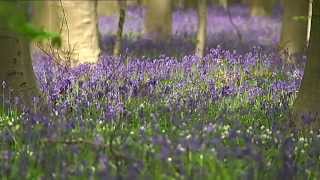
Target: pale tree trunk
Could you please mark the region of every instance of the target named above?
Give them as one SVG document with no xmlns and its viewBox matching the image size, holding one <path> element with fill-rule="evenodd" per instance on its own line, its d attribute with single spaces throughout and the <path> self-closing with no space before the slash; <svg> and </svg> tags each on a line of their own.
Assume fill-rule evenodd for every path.
<svg viewBox="0 0 320 180">
<path fill-rule="evenodd" d="M 273 0 L 252 0 L 250 1 L 251 11 L 251 16 L 268 16 L 272 14 L 272 9 L 274 4 Z"/>
<path fill-rule="evenodd" d="M 99 42 L 100 38 L 98 30 L 97 1 L 93 0 L 60 0 L 56 1 L 46 0 L 41 1 L 34 1 L 34 7 L 36 12 L 33 17 L 33 22 L 38 26 L 42 27 L 48 31 L 60 32 L 62 41 L 62 47 L 57 50 L 49 45 L 50 44 L 42 45 L 44 49 L 55 56 L 59 56 L 58 60 L 62 60 L 62 62 L 71 66 L 76 66 L 83 63 L 97 63 L 101 49 Z"/>
<path fill-rule="evenodd" d="M 228 4 L 229 6 L 228 0 L 219 0 L 218 3 L 218 4 L 224 8 L 227 8 Z"/>
<path fill-rule="evenodd" d="M 309 126 L 310 127 L 319 129 L 320 125 L 320 93 L 320 43 L 319 45 L 320 39 L 320 23 L 319 19 L 320 15 L 320 0 L 314 0 L 313 2 L 312 23 L 311 27 L 310 44 L 308 51 L 308 60 L 305 68 L 301 86 L 296 100 L 294 104 L 295 124 L 299 127 Z M 317 119 L 314 123 L 308 124 L 299 118 L 303 115 L 310 114 L 312 116 L 317 114 L 318 112 Z"/>
<path fill-rule="evenodd" d="M 61 35 L 62 37 L 62 53 L 65 58 L 70 62 L 71 66 L 75 66 L 84 63 L 96 63 L 98 60 L 100 52 L 99 41 L 98 23 L 97 10 L 97 2 L 93 0 L 62 0 L 61 2 L 62 6 L 59 11 L 60 21 L 63 22 L 63 26 Z"/>
<path fill-rule="evenodd" d="M 98 16 L 118 16 L 118 9 L 120 8 L 119 3 L 122 2 L 126 2 L 127 6 L 133 6 L 138 5 L 138 1 L 136 0 L 102 0 L 98 0 L 97 2 L 97 6 Z"/>
<path fill-rule="evenodd" d="M 239 3 L 241 3 L 239 1 L 235 0 L 215 0 L 214 3 L 219 5 L 225 8 L 228 8 L 226 7 L 234 4 Z"/>
<path fill-rule="evenodd" d="M 126 2 L 124 1 L 118 1 L 119 7 L 119 16 L 118 29 L 117 31 L 115 44 L 113 54 L 114 56 L 118 56 L 120 55 L 122 50 L 123 32 L 124 25 L 125 21 L 126 11 Z"/>
<path fill-rule="evenodd" d="M 207 16 L 208 12 L 207 5 L 207 0 L 198 0 L 198 20 L 199 18 L 197 37 L 196 52 L 195 54 L 200 57 L 203 57 L 205 52 L 206 43 L 207 35 Z"/>
<path fill-rule="evenodd" d="M 284 11 L 282 23 L 282 28 L 280 44 L 279 45 L 281 50 L 284 50 L 289 54 L 303 53 L 306 49 L 307 44 L 308 28 L 308 21 L 304 19 L 299 19 L 299 17 L 302 17 L 307 18 L 308 16 L 309 1 L 307 0 L 297 0 L 293 2 L 292 0 L 283 0 L 284 7 Z M 289 57 L 289 59 L 288 63 L 292 63 Z"/>
<path fill-rule="evenodd" d="M 312 6 L 313 0 L 309 0 L 308 15 L 308 19 L 307 17 L 308 22 L 307 35 L 307 47 L 309 46 L 310 36 L 311 26 L 312 12 Z"/>
<path fill-rule="evenodd" d="M 0 83 L 4 86 L 1 86 L 0 91 L 0 96 L 3 100 L 7 100 L 11 99 L 16 96 L 20 98 L 24 105 L 31 106 L 32 104 L 32 97 L 40 96 L 40 92 L 37 86 L 37 82 L 34 73 L 30 53 L 30 41 L 18 34 L 9 29 L 5 21 L 0 19 L 0 79 Z M 26 9 L 18 8 L 16 9 L 20 11 L 24 11 Z M 0 6 L 2 5 L 0 1 Z"/>
<path fill-rule="evenodd" d="M 118 0 L 104 1 L 98 0 L 97 11 L 98 16 L 117 16 L 118 14 L 119 5 L 117 1 Z"/>
<path fill-rule="evenodd" d="M 147 0 L 146 3 L 146 9 L 145 20 L 144 24 L 145 26 L 144 28 L 146 36 L 154 40 L 160 40 L 162 41 L 167 40 L 170 38 L 172 31 L 172 4 L 171 6 L 172 1 L 170 0 Z"/>
</svg>

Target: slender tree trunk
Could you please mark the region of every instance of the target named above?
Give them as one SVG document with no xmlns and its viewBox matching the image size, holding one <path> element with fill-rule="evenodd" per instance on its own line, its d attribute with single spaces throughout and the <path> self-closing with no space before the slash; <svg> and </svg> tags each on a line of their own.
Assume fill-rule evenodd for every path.
<svg viewBox="0 0 320 180">
<path fill-rule="evenodd" d="M 301 86 L 296 100 L 294 104 L 294 108 L 295 120 L 295 124 L 299 127 L 303 127 L 309 125 L 304 123 L 302 119 L 299 118 L 302 116 L 311 113 L 312 116 L 318 113 L 317 117 L 317 121 L 315 122 L 316 126 L 310 125 L 315 128 L 319 128 L 320 124 L 319 120 L 320 120 L 320 77 L 320 34 L 320 0 L 314 0 L 312 10 L 313 10 L 312 15 L 312 20 L 310 40 L 310 45 L 308 51 L 308 60 L 305 68 Z"/>
<path fill-rule="evenodd" d="M 145 32 L 146 36 L 156 41 L 159 40 L 167 40 L 170 38 L 172 31 L 172 8 L 171 4 L 173 2 L 170 0 L 147 0 L 146 3 L 145 27 Z"/>
<path fill-rule="evenodd" d="M 251 9 L 251 16 L 268 16 L 272 14 L 272 11 L 274 3 L 273 0 L 252 0 L 250 1 Z"/>
<path fill-rule="evenodd" d="M 122 37 L 125 20 L 126 12 L 126 2 L 124 1 L 118 1 L 119 7 L 119 16 L 118 29 L 117 31 L 115 44 L 113 54 L 115 56 L 119 56 L 121 54 L 122 48 L 122 43 L 123 39 Z"/>
<path fill-rule="evenodd" d="M 305 51 L 306 50 L 308 29 L 308 21 L 304 19 L 296 19 L 303 16 L 304 18 L 308 17 L 309 0 L 297 0 L 293 2 L 292 0 L 283 0 L 284 7 L 284 11 L 282 23 L 282 30 L 280 44 L 280 49 L 287 51 L 287 53 L 292 54 L 301 53 Z M 290 58 L 288 63 L 292 63 L 290 60 Z"/>
<path fill-rule="evenodd" d="M 312 12 L 312 6 L 313 0 L 309 0 L 308 15 L 308 19 L 307 17 L 308 22 L 307 33 L 307 47 L 309 46 L 310 36 L 311 26 Z"/>
<path fill-rule="evenodd" d="M 0 81 L 2 85 L 0 89 L 0 96 L 3 101 L 16 96 L 20 98 L 24 104 L 30 107 L 32 103 L 32 97 L 41 95 L 37 86 L 37 82 L 34 73 L 30 53 L 30 43 L 27 39 L 16 33 L 11 30 L 5 22 L 6 21 L 0 19 L 0 64 Z M 22 8 L 17 8 L 17 11 L 26 11 L 26 9 Z M 1 1 L 0 6 L 2 6 Z"/>
<path fill-rule="evenodd" d="M 197 37 L 196 54 L 197 56 L 202 57 L 204 56 L 206 44 L 207 34 L 207 16 L 208 12 L 207 7 L 207 0 L 198 0 L 198 17 L 199 21 L 198 28 Z"/>
</svg>

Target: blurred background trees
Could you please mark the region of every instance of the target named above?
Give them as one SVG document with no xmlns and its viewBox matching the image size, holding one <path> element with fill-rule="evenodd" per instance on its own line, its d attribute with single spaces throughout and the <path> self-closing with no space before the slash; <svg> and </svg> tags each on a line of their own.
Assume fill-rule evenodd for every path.
<svg viewBox="0 0 320 180">
<path fill-rule="evenodd" d="M 273 8 L 275 1 L 276 0 L 250 0 L 249 3 L 249 4 L 251 7 L 251 16 L 270 16 L 272 13 Z"/>
<path fill-rule="evenodd" d="M 198 22 L 199 20 L 198 27 L 197 39 L 196 50 L 196 55 L 200 57 L 203 57 L 205 52 L 206 43 L 207 35 L 207 17 L 208 13 L 207 4 L 207 0 L 199 0 L 198 3 Z"/>
<path fill-rule="evenodd" d="M 172 31 L 172 0 L 146 0 L 145 5 L 146 10 L 145 21 L 145 26 L 144 28 L 146 36 L 156 41 L 162 40 L 166 40 L 170 38 Z"/>
</svg>

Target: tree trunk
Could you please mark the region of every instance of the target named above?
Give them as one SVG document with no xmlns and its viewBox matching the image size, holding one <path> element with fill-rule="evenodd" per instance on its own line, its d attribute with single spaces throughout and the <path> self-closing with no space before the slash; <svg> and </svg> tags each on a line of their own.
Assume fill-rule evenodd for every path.
<svg viewBox="0 0 320 180">
<path fill-rule="evenodd" d="M 97 8 L 98 16 L 116 16 L 118 15 L 119 3 L 118 5 L 117 1 L 104 1 L 98 0 L 98 4 Z"/>
<path fill-rule="evenodd" d="M 294 114 L 296 118 L 294 123 L 299 127 L 310 126 L 310 124 L 299 117 L 308 114 L 313 116 L 318 113 L 316 122 L 311 123 L 311 127 L 318 128 L 320 127 L 319 119 L 320 107 L 320 48 L 320 15 L 320 0 L 313 0 L 312 11 L 313 9 L 312 16 L 312 20 L 310 40 L 310 45 L 308 51 L 308 60 L 305 68 L 301 86 L 296 100 L 294 104 Z M 312 125 L 317 124 L 314 126 Z"/>
<path fill-rule="evenodd" d="M 118 2 L 119 6 L 119 17 L 118 28 L 116 36 L 116 40 L 113 53 L 114 56 L 119 56 L 121 54 L 122 48 L 122 43 L 123 39 L 122 37 L 125 20 L 126 12 L 126 2 L 124 1 L 120 1 Z"/>
<path fill-rule="evenodd" d="M 63 26 L 61 35 L 62 37 L 62 54 L 65 58 L 69 62 L 71 66 L 75 66 L 84 63 L 96 63 L 98 60 L 100 52 L 99 43 L 98 21 L 97 14 L 97 8 L 96 1 L 90 0 L 75 0 L 71 1 L 67 0 L 62 0 L 62 6 L 59 11 L 60 21 L 63 22 Z"/>
<path fill-rule="evenodd" d="M 308 23 L 307 32 L 307 47 L 309 46 L 310 36 L 311 26 L 312 12 L 312 6 L 313 0 L 309 0 L 308 15 L 308 19 L 307 17 L 308 22 L 306 23 Z"/>
<path fill-rule="evenodd" d="M 272 14 L 273 4 L 274 6 L 273 0 L 252 0 L 250 1 L 251 9 L 251 16 L 268 16 Z"/>
<path fill-rule="evenodd" d="M 197 36 L 196 55 L 200 57 L 203 57 L 205 52 L 206 43 L 207 35 L 207 16 L 208 12 L 207 7 L 207 0 L 199 0 L 198 3 L 198 19 L 199 19 Z"/>
<path fill-rule="evenodd" d="M 306 50 L 308 29 L 308 21 L 305 19 L 299 19 L 299 17 L 302 17 L 307 18 L 308 16 L 309 1 L 307 0 L 297 0 L 293 2 L 292 0 L 283 0 L 284 7 L 284 11 L 282 23 L 282 30 L 280 44 L 280 49 L 284 50 L 288 53 L 291 54 L 302 53 Z M 293 63 L 290 60 L 289 58 L 289 62 L 289 63 Z"/>
<path fill-rule="evenodd" d="M 32 1 L 32 23 L 38 27 L 44 28 L 45 30 L 55 32 L 59 32 L 61 24 L 61 23 L 58 22 L 58 17 L 57 10 L 59 6 L 59 5 L 57 2 L 49 0 L 42 0 L 40 1 Z"/>
<path fill-rule="evenodd" d="M 120 2 L 126 2 L 127 6 L 134 6 L 138 5 L 138 1 L 136 0 L 102 0 L 98 0 L 97 2 L 98 16 L 118 16 L 118 9 L 120 8 L 119 3 Z"/>
<path fill-rule="evenodd" d="M 51 32 L 59 32 L 61 24 L 61 23 L 58 22 L 58 15 L 57 13 L 58 5 L 56 1 L 46 0 L 43 0 L 39 1 L 32 1 L 31 4 L 32 10 L 31 19 L 31 23 L 35 25 L 35 26 Z M 45 51 L 48 52 L 50 51 L 50 43 L 46 41 L 47 42 L 32 42 L 30 48 L 31 54 L 33 54 L 41 52 L 40 48 Z"/>
<path fill-rule="evenodd" d="M 50 53 L 53 53 L 55 57 L 59 53 L 59 59 L 71 66 L 76 66 L 83 63 L 97 63 L 100 52 L 99 35 L 98 28 L 97 5 L 97 1 L 91 0 L 65 0 L 57 1 L 46 0 L 33 2 L 35 14 L 33 16 L 33 22 L 38 26 L 42 27 L 48 31 L 61 32 L 62 46 L 59 50 L 54 49 L 54 52 L 51 52 L 52 48 L 49 44 L 41 44 L 42 48 Z"/>
<path fill-rule="evenodd" d="M 148 0 L 146 3 L 145 25 L 145 32 L 146 36 L 156 41 L 160 40 L 164 41 L 169 39 L 171 35 L 172 31 L 172 7 L 171 5 L 172 1 L 170 0 Z"/>
<path fill-rule="evenodd" d="M 30 42 L 25 38 L 10 29 L 5 21 L 0 18 L 0 57 L 1 61 L 0 70 L 0 81 L 2 85 L 0 89 L 1 105 L 4 100 L 12 100 L 13 97 L 17 96 L 22 100 L 22 104 L 24 104 L 28 106 L 32 105 L 32 97 L 40 96 L 40 92 L 37 86 L 37 82 L 34 73 L 30 53 Z M 17 8 L 17 11 L 25 11 L 25 9 L 21 8 Z M 0 6 L 2 6 L 1 1 Z"/>
</svg>

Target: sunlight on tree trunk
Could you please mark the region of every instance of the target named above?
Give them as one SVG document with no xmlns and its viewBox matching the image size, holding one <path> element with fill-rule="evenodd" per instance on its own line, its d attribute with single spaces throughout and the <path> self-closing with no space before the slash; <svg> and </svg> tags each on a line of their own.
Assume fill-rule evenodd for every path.
<svg viewBox="0 0 320 180">
<path fill-rule="evenodd" d="M 38 1 L 33 2 L 35 14 L 33 16 L 33 22 L 37 25 L 49 31 L 60 32 L 62 40 L 62 47 L 53 53 L 59 55 L 65 63 L 71 66 L 76 66 L 83 63 L 97 63 L 100 52 L 98 25 L 97 8 L 97 1 L 83 0 L 75 0 L 71 1 L 67 0 L 56 1 L 44 0 L 44 2 Z M 48 51 L 49 43 L 41 45 L 43 49 Z"/>
<path fill-rule="evenodd" d="M 294 113 L 296 118 L 295 123 L 298 127 L 309 126 L 299 118 L 303 115 L 310 113 L 314 114 L 318 112 L 317 121 L 313 123 L 312 122 L 310 127 L 315 128 L 320 128 L 320 122 L 319 124 L 320 116 L 319 117 L 320 110 L 320 50 L 320 17 L 320 0 L 314 0 L 313 2 L 312 23 L 311 27 L 310 44 L 308 51 L 308 60 L 304 71 L 304 75 L 300 89 L 296 100 L 294 104 Z"/>
<path fill-rule="evenodd" d="M 287 51 L 287 53 L 292 54 L 301 53 L 305 51 L 306 50 L 308 29 L 308 22 L 306 19 L 307 15 L 308 17 L 308 12 L 309 4 L 308 0 L 297 0 L 293 2 L 292 0 L 283 0 L 284 8 L 284 13 L 282 23 L 282 28 L 280 44 L 279 43 L 280 49 Z M 288 63 L 292 63 L 294 62 L 290 62 L 290 57 Z"/>
<path fill-rule="evenodd" d="M 0 19 L 0 57 L 1 61 L 0 72 L 0 83 L 5 82 L 4 86 L 0 87 L 0 96 L 5 99 L 16 96 L 20 97 L 23 103 L 29 107 L 32 103 L 32 97 L 36 96 L 40 96 L 40 92 L 38 88 L 32 65 L 30 53 L 30 41 L 14 32 L 8 28 L 7 24 L 3 23 L 4 21 Z M 18 8 L 17 10 L 22 11 L 22 8 Z M 2 6 L 1 1 L 0 6 Z"/>
<path fill-rule="evenodd" d="M 307 36 L 307 47 L 309 46 L 310 36 L 311 26 L 312 12 L 312 6 L 313 0 L 309 0 L 308 15 L 308 21 Z"/>
<path fill-rule="evenodd" d="M 199 0 L 198 3 L 198 19 L 199 19 L 197 36 L 196 55 L 200 57 L 203 57 L 205 52 L 206 43 L 207 35 L 207 17 L 208 13 L 207 6 L 207 0 Z"/>
<path fill-rule="evenodd" d="M 62 34 L 62 43 L 63 55 L 66 59 L 70 61 L 72 67 L 84 63 L 97 63 L 100 52 L 99 43 L 97 10 L 96 1 L 86 0 L 72 0 L 74 1 L 62 0 L 62 7 L 59 11 L 60 19 L 63 23 Z"/>
<path fill-rule="evenodd" d="M 116 40 L 113 53 L 114 56 L 119 56 L 121 54 L 122 48 L 122 43 L 123 39 L 122 37 L 125 20 L 126 12 L 126 2 L 124 1 L 118 1 L 119 7 L 119 17 L 118 28 L 116 36 Z"/>
<path fill-rule="evenodd" d="M 170 0 L 150 0 L 146 1 L 146 5 L 145 26 L 145 32 L 146 36 L 154 40 L 167 40 L 170 38 L 172 31 L 172 4 L 171 6 L 172 1 Z"/>
<path fill-rule="evenodd" d="M 272 14 L 272 10 L 273 6 L 274 5 L 273 0 L 252 0 L 250 1 L 251 9 L 251 16 L 268 16 Z"/>
</svg>

